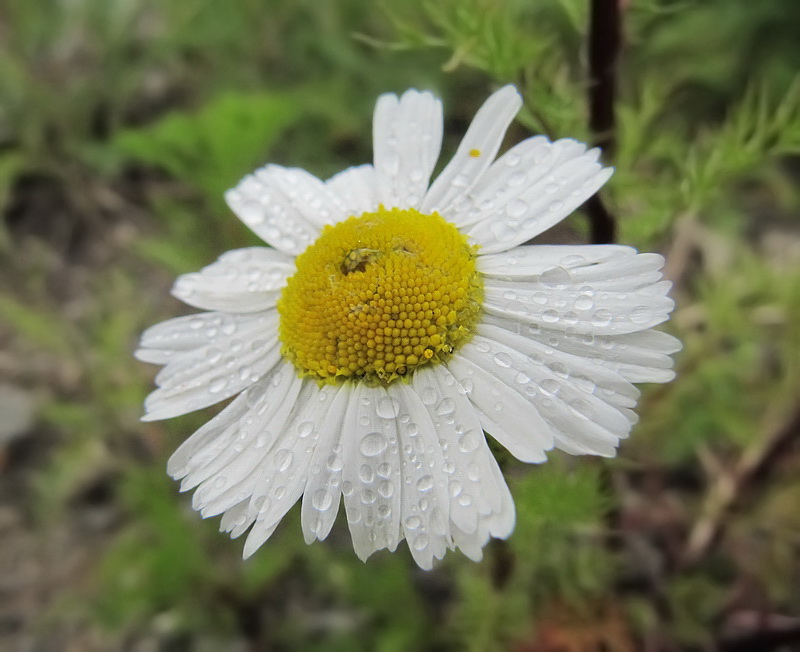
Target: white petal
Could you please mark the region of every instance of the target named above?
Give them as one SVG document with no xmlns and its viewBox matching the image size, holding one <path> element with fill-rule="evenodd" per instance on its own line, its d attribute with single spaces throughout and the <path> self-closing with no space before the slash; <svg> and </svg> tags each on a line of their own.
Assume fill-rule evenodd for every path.
<svg viewBox="0 0 800 652">
<path fill-rule="evenodd" d="M 374 212 L 378 207 L 379 202 L 377 192 L 378 183 L 374 168 L 369 164 L 349 168 L 336 174 L 326 182 L 331 191 L 339 197 L 342 204 L 346 209 L 347 216 L 358 216 L 366 212 Z"/>
<path fill-rule="evenodd" d="M 552 269 L 562 268 L 572 273 L 576 268 L 589 267 L 610 261 L 619 261 L 635 256 L 637 252 L 634 248 L 620 245 L 530 245 L 517 247 L 506 252 L 486 255 L 479 249 L 477 262 L 478 268 L 483 275 L 504 280 L 537 280 L 544 273 Z"/>
<path fill-rule="evenodd" d="M 482 356 L 484 351 L 477 351 L 472 343 L 468 342 L 461 347 L 459 351 L 447 364 L 448 368 L 464 390 L 475 408 L 484 429 L 513 455 L 524 462 L 537 463 L 546 461 L 546 452 L 554 446 L 553 432 L 535 408 L 510 385 L 505 383 L 494 365 L 486 365 Z"/>
<path fill-rule="evenodd" d="M 209 345 L 175 354 L 155 378 L 158 388 L 148 396 L 145 402 L 146 414 L 142 420 L 149 421 L 173 417 L 209 406 L 232 396 L 256 382 L 281 361 L 280 344 L 277 338 L 277 312 L 269 312 L 232 315 L 221 313 L 206 313 L 216 318 L 203 317 L 199 323 L 209 325 L 206 335 L 212 340 Z"/>
<path fill-rule="evenodd" d="M 248 517 L 253 522 L 260 514 L 261 503 L 254 503 L 253 496 L 260 491 L 263 476 L 278 462 L 282 464 L 286 458 L 281 451 L 285 451 L 291 441 L 290 416 L 299 398 L 302 382 L 297 378 L 293 378 L 289 387 L 283 394 L 275 392 L 274 399 L 268 389 L 266 396 L 262 394 L 252 394 L 246 399 L 253 407 L 229 437 L 231 450 L 216 450 L 216 457 L 208 458 L 210 450 L 203 451 L 204 456 L 197 464 L 197 470 L 186 476 L 181 486 L 182 491 L 201 481 L 192 498 L 192 506 L 206 518 L 220 514 L 234 507 L 243 500 L 249 500 Z"/>
<path fill-rule="evenodd" d="M 280 439 L 282 426 L 286 421 L 299 393 L 301 383 L 290 364 L 282 364 L 271 374 L 238 397 L 218 415 L 183 443 L 170 458 L 168 465 L 168 473 L 177 479 L 182 477 L 181 491 L 192 489 L 221 471 L 233 460 L 241 457 L 257 461 L 268 455 L 276 441 Z M 229 473 L 227 479 L 245 477 L 245 473 Z"/>
<path fill-rule="evenodd" d="M 420 397 L 409 385 L 399 382 L 387 387 L 389 396 L 395 400 L 401 409 L 397 432 L 401 458 L 402 526 L 411 553 L 417 564 L 425 570 L 432 568 L 433 559 L 442 559 L 450 542 L 449 519 L 448 477 L 445 471 L 446 466 L 440 442 L 441 433 L 437 431 Z"/>
<path fill-rule="evenodd" d="M 248 558 L 269 538 L 286 513 L 299 499 L 308 483 L 312 458 L 322 429 L 339 388 L 329 385 L 318 387 L 313 380 L 305 380 L 286 427 L 283 439 L 271 454 L 269 461 L 262 469 L 251 499 L 251 508 L 259 513 L 244 545 L 243 556 Z"/>
<path fill-rule="evenodd" d="M 428 92 L 409 90 L 399 98 L 392 94 L 384 94 L 378 99 L 375 109 L 373 123 L 374 163 L 378 181 L 378 200 L 387 207 L 415 208 L 420 205 L 441 148 L 443 124 L 441 101 Z"/>
<path fill-rule="evenodd" d="M 481 189 L 483 198 L 477 206 L 480 215 L 466 215 L 460 210 L 461 219 L 473 224 L 463 230 L 480 245 L 483 253 L 490 254 L 508 250 L 536 236 L 565 218 L 599 189 L 613 173 L 612 168 L 604 168 L 597 162 L 598 150 L 585 151 L 585 145 L 569 139 L 562 139 L 549 145 L 547 160 L 529 171 L 523 171 L 519 186 L 509 189 L 508 182 L 516 177 L 497 175 L 493 184 Z M 454 218 L 457 224 L 460 218 Z"/>
<path fill-rule="evenodd" d="M 672 286 L 668 281 L 657 282 L 661 274 L 655 270 L 663 259 L 656 255 L 642 254 L 625 258 L 620 262 L 611 262 L 572 269 L 553 267 L 527 282 L 506 281 L 485 276 L 485 312 L 553 330 L 561 330 L 584 334 L 622 334 L 645 330 L 667 320 L 675 304 L 666 294 Z"/>
<path fill-rule="evenodd" d="M 346 216 L 346 209 L 323 182 L 301 169 L 289 169 L 274 165 L 269 165 L 247 176 L 234 188 L 226 192 L 225 198 L 229 206 L 240 219 L 260 237 L 275 248 L 289 255 L 297 256 L 316 240 L 323 225 L 339 221 Z"/>
<path fill-rule="evenodd" d="M 473 339 L 462 348 L 462 353 L 491 371 L 492 375 L 504 382 L 504 391 L 516 393 L 529 403 L 546 422 L 554 436 L 556 446 L 572 453 L 584 453 L 613 456 L 619 439 L 627 436 L 631 426 L 627 416 L 593 392 L 593 381 L 584 377 L 571 377 L 567 367 L 558 367 L 556 372 L 538 359 L 539 352 L 530 345 L 530 341 L 494 327 L 482 326 Z"/>
<path fill-rule="evenodd" d="M 441 448 L 448 477 L 448 492 L 450 503 L 450 519 L 453 525 L 465 533 L 475 533 L 481 519 L 501 511 L 504 504 L 503 493 L 508 491 L 504 481 L 497 483 L 491 468 L 496 463 L 488 447 L 478 415 L 469 400 L 445 366 L 440 365 L 432 367 L 423 367 L 416 371 L 412 380 L 412 387 L 422 400 L 441 443 Z"/>
<path fill-rule="evenodd" d="M 287 280 L 296 270 L 293 259 L 273 249 L 256 247 L 226 252 L 217 261 L 196 273 L 184 274 L 177 279 L 172 291 L 173 295 L 184 302 L 200 309 L 236 312 L 252 312 L 273 309 Z"/>
<path fill-rule="evenodd" d="M 491 537 L 505 539 L 513 532 L 515 521 L 515 509 L 512 497 L 496 461 L 492 458 L 490 468 L 490 474 L 487 480 L 501 489 L 500 493 L 501 505 L 499 510 L 487 516 L 480 516 L 477 529 L 473 532 L 465 532 L 455 526 L 451 528 L 455 545 L 469 558 L 476 562 L 481 561 L 483 556 L 482 549 Z"/>
<path fill-rule="evenodd" d="M 348 522 L 355 552 L 360 559 L 365 560 L 374 552 L 384 547 L 393 552 L 400 540 L 400 512 L 401 490 L 400 461 L 397 440 L 396 409 L 385 389 L 381 387 L 367 387 L 362 383 L 356 383 L 345 418 L 343 445 L 344 466 L 342 480 L 342 489 Z"/>
<path fill-rule="evenodd" d="M 485 314 L 482 323 L 495 325 L 543 344 L 553 353 L 560 352 L 590 360 L 592 364 L 611 370 L 629 382 L 667 382 L 674 377 L 672 354 L 681 349 L 681 344 L 676 338 L 663 332 L 651 330 L 622 335 L 602 335 L 582 334 L 542 328 L 535 324 L 528 324 L 512 319 Z"/>
<path fill-rule="evenodd" d="M 338 512 L 341 494 L 342 472 L 344 463 L 341 439 L 344 434 L 343 423 L 352 392 L 350 386 L 345 384 L 341 386 L 332 401 L 327 416 L 321 425 L 319 439 L 310 464 L 310 476 L 304 492 L 302 505 L 301 520 L 304 537 L 307 544 L 312 543 L 315 539 L 324 540 L 330 532 Z"/>
<path fill-rule="evenodd" d="M 455 155 L 431 186 L 426 195 L 421 207 L 422 213 L 431 213 L 437 211 L 443 215 L 448 215 L 450 207 L 457 198 L 469 192 L 471 187 L 489 166 L 498 152 L 507 128 L 522 105 L 522 99 L 514 86 L 508 84 L 490 96 L 478 111 L 459 146 Z"/>
</svg>

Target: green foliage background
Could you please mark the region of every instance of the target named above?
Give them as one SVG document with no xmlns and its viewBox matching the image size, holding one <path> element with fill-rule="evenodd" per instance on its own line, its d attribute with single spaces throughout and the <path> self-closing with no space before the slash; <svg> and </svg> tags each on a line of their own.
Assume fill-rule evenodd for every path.
<svg viewBox="0 0 800 652">
<path fill-rule="evenodd" d="M 723 533 L 694 565 L 679 562 L 694 525 L 715 512 L 714 489 L 788 420 L 800 394 L 800 203 L 798 163 L 800 151 L 800 14 L 791 0 L 708 0 L 702 3 L 646 0 L 624 2 L 624 49 L 620 66 L 614 177 L 602 193 L 619 221 L 619 242 L 666 253 L 678 307 L 669 328 L 686 344 L 677 358 L 678 379 L 668 386 L 644 387 L 639 424 L 617 460 L 601 462 L 560 456 L 535 469 L 502 458 L 519 514 L 512 539 L 491 544 L 481 565 L 451 553 L 431 574 L 417 570 L 406 551 L 378 554 L 365 565 L 354 558 L 343 521 L 324 544 L 303 545 L 296 509 L 253 560 L 240 561 L 240 545 L 216 533 L 216 523 L 202 522 L 163 471 L 167 456 L 207 415 L 142 426 L 137 420 L 154 371 L 130 358 L 143 327 L 186 311 L 167 294 L 174 275 L 200 268 L 228 249 L 257 241 L 228 211 L 221 193 L 265 160 L 306 169 L 322 177 L 371 159 L 371 110 L 378 93 L 414 87 L 434 89 L 446 106 L 445 158 L 492 87 L 516 82 L 526 101 L 511 140 L 537 133 L 592 141 L 587 124 L 586 36 L 589 3 L 582 0 L 411 0 L 404 2 L 289 0 L 79 0 L 7 0 L 0 8 L 0 238 L 0 340 L 8 350 L 2 372 L 38 399 L 32 444 L 8 444 L 11 463 L 21 445 L 43 450 L 25 463 L 15 505 L 38 543 L 30 551 L 44 569 L 60 564 L 50 542 L 67 540 L 86 562 L 22 624 L 40 650 L 68 635 L 81 650 L 119 649 L 153 639 L 162 650 L 264 649 L 289 650 L 543 650 L 543 629 L 555 627 L 574 650 L 629 650 L 655 635 L 694 650 L 716 638 L 733 590 L 742 577 L 757 585 L 776 614 L 800 613 L 800 531 L 797 459 L 769 469 L 757 492 L 723 513 Z M 637 503 L 677 505 L 673 522 L 629 525 Z M 84 498 L 99 486 L 106 492 L 106 525 L 86 525 Z M 579 213 L 567 220 L 570 239 L 586 239 L 586 218 Z M 636 544 L 659 560 L 658 570 L 645 572 Z M 746 561 L 754 549 L 767 564 Z"/>
</svg>

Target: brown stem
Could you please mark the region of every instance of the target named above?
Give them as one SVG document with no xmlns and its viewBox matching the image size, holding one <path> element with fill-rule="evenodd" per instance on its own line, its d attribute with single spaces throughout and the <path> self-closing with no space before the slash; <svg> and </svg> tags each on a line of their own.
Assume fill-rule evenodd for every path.
<svg viewBox="0 0 800 652">
<path fill-rule="evenodd" d="M 603 149 L 606 157 L 611 157 L 615 148 L 615 114 L 614 107 L 616 96 L 616 70 L 621 44 L 621 21 L 620 0 L 591 0 L 588 45 L 589 84 L 588 89 L 589 125 L 594 137 L 595 144 Z M 590 241 L 595 244 L 613 243 L 616 239 L 616 220 L 608 209 L 599 195 L 595 195 L 582 207 L 590 222 Z"/>
</svg>

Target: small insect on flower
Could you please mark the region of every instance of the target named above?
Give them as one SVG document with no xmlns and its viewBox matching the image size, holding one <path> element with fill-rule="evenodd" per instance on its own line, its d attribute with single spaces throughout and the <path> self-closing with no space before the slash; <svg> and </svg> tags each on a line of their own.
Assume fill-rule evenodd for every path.
<svg viewBox="0 0 800 652">
<path fill-rule="evenodd" d="M 637 382 L 667 382 L 673 377 L 671 354 L 681 347 L 674 337 L 651 329 L 666 320 L 674 306 L 660 272 L 664 258 L 622 246 L 522 245 L 561 220 L 598 190 L 613 171 L 598 164 L 599 152 L 571 139 L 528 138 L 495 160 L 505 131 L 523 102 L 515 88 L 507 85 L 492 95 L 480 109 L 451 161 L 432 184 L 430 178 L 442 145 L 442 103 L 427 91 L 381 95 L 374 111 L 374 163 L 348 169 L 323 182 L 305 171 L 268 165 L 245 178 L 225 196 L 235 214 L 270 246 L 233 250 L 199 272 L 179 277 L 172 293 L 203 313 L 165 321 L 145 331 L 137 357 L 164 366 L 156 378 L 157 389 L 146 399 L 146 421 L 175 417 L 236 396 L 226 408 L 189 438 L 169 459 L 168 472 L 194 493 L 193 506 L 205 517 L 222 514 L 221 529 L 236 538 L 249 530 L 243 556 L 250 556 L 270 537 L 287 511 L 302 497 L 301 525 L 307 543 L 329 535 L 342 499 L 356 554 L 363 560 L 384 547 L 393 551 L 404 538 L 417 564 L 426 570 L 450 548 L 478 561 L 489 537 L 508 538 L 516 522 L 512 497 L 484 436 L 486 432 L 522 462 L 540 463 L 550 449 L 611 457 L 636 421 Z"/>
</svg>

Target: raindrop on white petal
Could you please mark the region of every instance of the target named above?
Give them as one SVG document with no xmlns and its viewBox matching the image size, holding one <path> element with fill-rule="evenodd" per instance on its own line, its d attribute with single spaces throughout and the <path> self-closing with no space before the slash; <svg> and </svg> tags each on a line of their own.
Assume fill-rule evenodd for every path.
<svg viewBox="0 0 800 652">
<path fill-rule="evenodd" d="M 503 352 L 497 352 L 493 357 L 494 362 L 499 366 L 503 368 L 507 368 L 511 367 L 512 363 L 512 359 L 507 353 Z"/>
<path fill-rule="evenodd" d="M 647 322 L 651 319 L 651 311 L 648 307 L 644 306 L 638 306 L 632 310 L 629 316 L 630 321 L 635 324 L 643 324 Z"/>
<path fill-rule="evenodd" d="M 435 403 L 438 398 L 438 393 L 432 386 L 428 386 L 423 388 L 419 395 L 422 401 L 426 405 L 431 405 Z"/>
<path fill-rule="evenodd" d="M 557 312 L 552 309 L 548 309 L 543 312 L 541 316 L 542 320 L 547 323 L 555 323 L 559 321 L 559 316 Z"/>
<path fill-rule="evenodd" d="M 544 392 L 548 394 L 553 395 L 557 394 L 561 390 L 561 386 L 559 382 L 553 379 L 548 378 L 543 380 L 540 384 L 541 388 Z"/>
<path fill-rule="evenodd" d="M 571 273 L 563 267 L 559 266 L 555 266 L 543 271 L 540 276 L 540 280 L 543 284 L 554 287 L 559 287 L 570 283 L 571 277 Z"/>
<path fill-rule="evenodd" d="M 454 412 L 455 408 L 455 400 L 449 397 L 446 397 L 440 401 L 436 407 L 436 413 L 441 416 L 445 416 Z"/>
<path fill-rule="evenodd" d="M 590 310 L 594 307 L 594 303 L 591 297 L 585 295 L 581 295 L 575 300 L 574 305 L 577 310 L 584 311 Z"/>
<path fill-rule="evenodd" d="M 423 533 L 416 537 L 413 542 L 413 546 L 415 550 L 420 551 L 424 550 L 429 544 L 430 539 L 428 535 Z"/>
<path fill-rule="evenodd" d="M 387 480 L 382 480 L 378 485 L 378 491 L 381 496 L 385 498 L 389 498 L 393 495 L 394 491 L 394 484 Z"/>
<path fill-rule="evenodd" d="M 593 325 L 600 327 L 609 325 L 614 317 L 611 312 L 605 309 L 601 309 L 596 311 L 593 315 L 592 320 Z"/>
<path fill-rule="evenodd" d="M 329 509 L 333 502 L 333 498 L 330 493 L 323 489 L 319 489 L 314 494 L 312 498 L 312 503 L 315 508 L 320 511 L 325 511 Z"/>
<path fill-rule="evenodd" d="M 228 383 L 228 378 L 221 378 L 214 381 L 210 384 L 208 388 L 208 392 L 212 394 L 217 394 L 224 390 Z"/>
<path fill-rule="evenodd" d="M 366 464 L 362 464 L 359 470 L 359 477 L 361 481 L 367 484 L 372 483 L 374 479 L 374 471 L 372 467 Z"/>
<path fill-rule="evenodd" d="M 291 465 L 293 458 L 293 454 L 290 450 L 286 449 L 281 449 L 275 453 L 274 464 L 276 469 L 281 472 L 285 471 Z"/>
<path fill-rule="evenodd" d="M 407 518 L 404 523 L 404 527 L 408 530 L 413 530 L 418 529 L 422 524 L 422 519 L 418 516 L 414 515 Z"/>
<path fill-rule="evenodd" d="M 461 436 L 458 443 L 459 449 L 462 453 L 469 453 L 475 451 L 480 445 L 482 437 L 474 430 L 470 430 Z"/>
<path fill-rule="evenodd" d="M 327 461 L 327 467 L 330 471 L 335 472 L 342 470 L 343 466 L 343 462 L 342 458 L 338 455 L 334 454 L 329 457 Z"/>
<path fill-rule="evenodd" d="M 393 419 L 399 414 L 400 405 L 398 401 L 389 396 L 382 396 L 378 401 L 376 407 L 376 412 L 379 417 L 386 419 Z"/>
<path fill-rule="evenodd" d="M 304 438 L 308 436 L 312 433 L 314 428 L 314 424 L 310 421 L 306 421 L 301 423 L 297 426 L 297 432 L 300 437 Z"/>
<path fill-rule="evenodd" d="M 433 478 L 429 475 L 422 476 L 417 482 L 416 485 L 417 490 L 424 492 L 430 491 L 433 486 Z"/>
<path fill-rule="evenodd" d="M 528 211 L 529 207 L 528 203 L 520 199 L 517 199 L 510 202 L 507 207 L 507 211 L 508 215 L 512 217 L 517 218 L 521 217 Z"/>
<path fill-rule="evenodd" d="M 374 491 L 370 489 L 363 489 L 361 493 L 361 501 L 366 505 L 372 504 L 376 501 L 377 497 Z"/>
<path fill-rule="evenodd" d="M 362 454 L 368 457 L 380 455 L 387 448 L 388 442 L 385 436 L 377 432 L 373 432 L 364 436 L 361 441 L 359 447 Z"/>
</svg>

